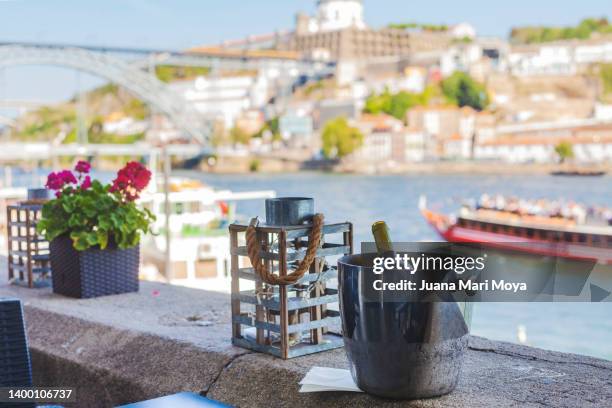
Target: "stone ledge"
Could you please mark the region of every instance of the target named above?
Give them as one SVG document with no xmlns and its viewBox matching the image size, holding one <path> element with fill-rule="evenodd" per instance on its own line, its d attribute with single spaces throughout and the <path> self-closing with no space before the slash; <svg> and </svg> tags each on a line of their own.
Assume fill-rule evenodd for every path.
<svg viewBox="0 0 612 408">
<path fill-rule="evenodd" d="M 35 384 L 42 386 L 77 386 L 78 406 L 113 406 L 170 394 L 182 390 L 200 392 L 207 390 L 214 382 L 219 374 L 236 354 L 210 351 L 183 341 L 111 327 L 77 318 L 26 306 L 26 317 Z"/>
<path fill-rule="evenodd" d="M 239 356 L 226 368 L 208 395 L 219 400 L 225 396 L 225 400 L 237 406 L 268 407 L 270 401 L 279 401 L 279 393 L 302 407 L 320 407 L 324 406 L 345 407 L 358 406 L 405 407 L 500 407 L 531 406 L 572 407 L 607 406 L 612 402 L 612 362 L 592 358 L 549 351 L 488 340 L 471 336 L 469 349 L 465 358 L 461 378 L 456 390 L 449 395 L 438 398 L 406 402 L 391 401 L 355 393 L 335 393 L 299 394 L 297 384 L 312 365 L 347 368 L 347 362 L 341 350 L 285 361 L 253 354 Z M 249 376 L 259 371 L 263 373 L 254 377 Z M 250 382 L 237 380 L 251 377 Z M 275 380 L 270 384 L 270 378 Z"/>
<path fill-rule="evenodd" d="M 595 407 L 612 405 L 612 362 L 583 356 L 554 352 L 472 337 L 458 387 L 452 394 L 439 398 L 414 401 L 389 401 L 357 393 L 332 393 L 298 394 L 298 381 L 313 365 L 347 368 L 347 359 L 340 349 L 285 361 L 234 347 L 230 344 L 229 296 L 221 294 L 142 281 L 140 293 L 85 300 L 70 299 L 52 294 L 50 289 L 34 290 L 0 285 L 0 295 L 21 298 L 25 306 L 35 382 L 40 385 L 72 385 L 78 387 L 78 406 L 104 407 L 146 399 L 181 391 L 195 391 L 238 407 L 296 406 L 311 407 L 398 406 L 415 407 L 514 406 Z"/>
</svg>

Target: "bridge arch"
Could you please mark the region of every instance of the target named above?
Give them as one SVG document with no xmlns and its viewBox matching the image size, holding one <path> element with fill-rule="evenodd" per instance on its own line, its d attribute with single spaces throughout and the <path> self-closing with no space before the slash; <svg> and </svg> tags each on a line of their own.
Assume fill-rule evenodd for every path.
<svg viewBox="0 0 612 408">
<path fill-rule="evenodd" d="M 29 65 L 52 65 L 72 68 L 98 76 L 111 81 L 134 93 L 140 99 L 168 117 L 175 125 L 179 129 L 189 137 L 202 144 L 208 144 L 209 134 L 206 124 L 191 105 L 179 95 L 168 89 L 166 85 L 156 78 L 116 57 L 103 53 L 93 52 L 79 48 L 48 46 L 14 45 L 2 45 L 0 49 L 0 67 L 6 66 Z"/>
</svg>

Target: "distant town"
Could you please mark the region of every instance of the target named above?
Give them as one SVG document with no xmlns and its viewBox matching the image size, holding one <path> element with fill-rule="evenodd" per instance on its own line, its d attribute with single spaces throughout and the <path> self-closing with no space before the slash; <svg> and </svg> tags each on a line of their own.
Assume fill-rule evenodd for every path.
<svg viewBox="0 0 612 408">
<path fill-rule="evenodd" d="M 561 166 L 608 168 L 612 162 L 612 26 L 605 17 L 586 18 L 570 27 L 515 27 L 506 38 L 481 37 L 468 21 L 449 25 L 396 21 L 379 28 L 370 27 L 365 19 L 361 0 L 320 0 L 314 14 L 297 13 L 294 27 L 284 32 L 265 33 L 186 50 L 191 55 L 209 54 L 264 58 L 269 65 L 231 69 L 166 64 L 156 65 L 153 73 L 208 121 L 215 154 L 202 159 L 196 166 L 218 172 L 291 171 L 306 169 L 375 173 L 400 172 L 439 166 L 471 169 L 514 169 L 529 165 L 548 169 Z M 65 103 L 27 108 L 10 124 L 0 128 L 4 141 L 50 142 L 66 144 L 86 141 L 90 143 L 132 143 L 145 140 L 153 144 L 185 142 L 174 124 L 122 87 L 111 84 L 79 94 Z M 307 75 L 296 67 L 305 63 L 324 68 Z"/>
</svg>

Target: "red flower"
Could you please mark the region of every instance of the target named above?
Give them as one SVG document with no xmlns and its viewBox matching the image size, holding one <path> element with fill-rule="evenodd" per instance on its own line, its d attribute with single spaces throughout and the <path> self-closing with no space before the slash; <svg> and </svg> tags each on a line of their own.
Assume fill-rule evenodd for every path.
<svg viewBox="0 0 612 408">
<path fill-rule="evenodd" d="M 127 201 L 133 201 L 139 198 L 139 193 L 146 188 L 151 178 L 151 172 L 138 162 L 129 162 L 122 169 L 118 171 L 117 177 L 114 181 L 110 189 L 111 192 L 120 192 Z"/>
<path fill-rule="evenodd" d="M 144 169 L 144 171 L 139 172 L 133 181 L 134 187 L 139 191 L 141 191 L 145 189 L 149 183 L 151 178 L 151 172 L 146 169 Z"/>
<path fill-rule="evenodd" d="M 124 173 L 119 172 L 117 178 L 114 180 L 112 185 L 110 189 L 111 192 L 119 191 L 123 191 L 129 187 L 130 181 L 130 180 L 127 175 L 123 174 Z"/>
<path fill-rule="evenodd" d="M 80 186 L 82 190 L 86 190 L 90 188 L 91 186 L 92 185 L 90 176 L 86 176 Z"/>
<path fill-rule="evenodd" d="M 151 176 L 151 172 L 145 167 L 141 164 L 137 162 L 130 162 L 122 169 L 126 175 L 130 178 L 133 186 L 136 190 L 141 191 L 147 186 L 150 180 Z"/>
<path fill-rule="evenodd" d="M 76 164 L 75 169 L 78 173 L 81 173 L 88 174 L 91 168 L 91 164 L 89 162 L 81 160 Z"/>
<path fill-rule="evenodd" d="M 125 197 L 127 201 L 133 201 L 137 200 L 140 196 L 138 193 L 133 190 L 127 190 L 125 193 Z"/>
</svg>

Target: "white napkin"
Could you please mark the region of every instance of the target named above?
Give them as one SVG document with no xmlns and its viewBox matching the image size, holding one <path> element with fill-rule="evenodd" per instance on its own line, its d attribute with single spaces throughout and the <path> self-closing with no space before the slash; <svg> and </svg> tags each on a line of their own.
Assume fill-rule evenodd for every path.
<svg viewBox="0 0 612 408">
<path fill-rule="evenodd" d="M 313 392 L 336 391 L 362 392 L 355 383 L 351 375 L 349 370 L 321 367 L 315 367 L 317 366 L 311 368 L 304 378 L 300 382 L 301 387 L 299 393 Z"/>
</svg>

